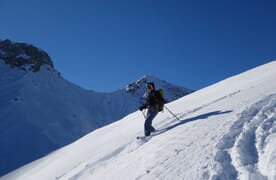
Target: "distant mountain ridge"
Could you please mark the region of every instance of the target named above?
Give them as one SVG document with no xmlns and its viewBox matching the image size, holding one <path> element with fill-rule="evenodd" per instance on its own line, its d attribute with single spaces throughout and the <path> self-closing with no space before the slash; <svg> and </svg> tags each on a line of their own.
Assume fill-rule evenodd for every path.
<svg viewBox="0 0 276 180">
<path fill-rule="evenodd" d="M 0 144 L 1 148 L 0 153 L 1 158 L 0 165 L 0 176 L 14 169 L 38 158 L 77 139 L 94 130 L 120 119 L 128 114 L 137 110 L 143 100 L 142 98 L 146 90 L 145 83 L 150 81 L 155 83 L 157 88 L 162 88 L 165 93 L 165 97 L 169 102 L 192 92 L 191 90 L 179 86 L 175 86 L 152 76 L 145 76 L 134 83 L 130 83 L 126 87 L 110 93 L 101 93 L 86 90 L 64 79 L 54 67 L 53 63 L 47 53 L 32 45 L 21 43 L 15 43 L 8 40 L 0 41 L 0 130 Z"/>
</svg>

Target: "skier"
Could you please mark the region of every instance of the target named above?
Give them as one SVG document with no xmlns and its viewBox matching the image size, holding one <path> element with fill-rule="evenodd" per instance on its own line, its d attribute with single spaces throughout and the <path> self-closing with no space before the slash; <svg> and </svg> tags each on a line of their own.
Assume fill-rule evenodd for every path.
<svg viewBox="0 0 276 180">
<path fill-rule="evenodd" d="M 162 96 L 159 92 L 155 90 L 155 86 L 153 82 L 150 82 L 146 84 L 146 85 L 148 93 L 147 100 L 146 98 L 146 103 L 139 108 L 140 111 L 142 111 L 147 108 L 148 109 L 145 122 L 144 125 L 144 132 L 145 136 L 150 136 L 153 131 L 154 133 L 155 129 L 152 125 L 152 122 L 153 120 L 160 110 L 159 111 L 159 106 L 160 102 L 164 102 L 164 100 Z"/>
</svg>

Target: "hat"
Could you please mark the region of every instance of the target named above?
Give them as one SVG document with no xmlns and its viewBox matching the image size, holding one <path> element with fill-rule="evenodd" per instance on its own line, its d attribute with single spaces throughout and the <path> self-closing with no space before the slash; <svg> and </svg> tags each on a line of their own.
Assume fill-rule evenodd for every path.
<svg viewBox="0 0 276 180">
<path fill-rule="evenodd" d="M 150 86 L 154 89 L 152 90 L 155 90 L 155 86 L 153 82 L 148 82 L 146 85 L 147 87 Z"/>
</svg>

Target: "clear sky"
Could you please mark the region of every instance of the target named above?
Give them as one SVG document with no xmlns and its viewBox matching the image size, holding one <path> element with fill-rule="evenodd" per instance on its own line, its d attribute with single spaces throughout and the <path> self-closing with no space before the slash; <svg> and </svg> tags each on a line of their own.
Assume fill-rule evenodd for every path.
<svg viewBox="0 0 276 180">
<path fill-rule="evenodd" d="M 153 75 L 172 83 L 194 89 L 202 88 L 221 80 L 254 67 L 276 59 L 276 0 L 271 0 L 0 0 L 0 39 L 10 39 L 14 41 L 27 42 L 39 47 L 48 52 L 54 62 L 56 68 L 66 79 L 87 89 L 108 92 L 122 88 L 131 82 L 136 80 L 145 74 Z"/>
</svg>

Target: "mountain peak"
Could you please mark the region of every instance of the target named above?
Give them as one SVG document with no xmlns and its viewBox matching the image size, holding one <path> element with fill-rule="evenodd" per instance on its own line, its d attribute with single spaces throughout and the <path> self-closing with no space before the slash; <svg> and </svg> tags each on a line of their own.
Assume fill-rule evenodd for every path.
<svg viewBox="0 0 276 180">
<path fill-rule="evenodd" d="M 48 54 L 44 51 L 30 44 L 25 43 L 13 42 L 7 39 L 5 40 L 0 40 L 0 59 L 4 61 L 5 63 L 10 65 L 11 67 L 16 68 L 16 67 L 26 71 L 29 70 L 33 72 L 35 72 L 39 71 L 41 66 L 43 65 L 47 65 L 51 67 L 51 68 L 55 68 L 52 61 Z"/>
<path fill-rule="evenodd" d="M 126 86 L 125 90 L 128 92 L 134 92 L 141 89 L 141 88 L 145 87 L 145 85 L 149 82 L 153 82 L 159 84 L 159 82 L 163 81 L 158 78 L 154 76 L 150 75 L 143 75 L 142 77 L 135 82 L 130 83 Z"/>
<path fill-rule="evenodd" d="M 145 92 L 146 88 L 145 88 L 147 83 L 149 82 L 153 82 L 155 84 L 155 88 L 157 89 L 161 89 L 164 91 L 166 100 L 171 101 L 172 101 L 188 94 L 193 92 L 194 91 L 187 88 L 171 84 L 164 80 L 162 80 L 152 75 L 145 75 L 143 76 L 135 82 L 129 83 L 126 87 L 125 89 L 127 93 L 130 93 L 138 96 L 142 96 Z"/>
<path fill-rule="evenodd" d="M 146 80 L 148 82 L 152 82 L 158 80 L 160 81 L 161 80 L 157 77 L 153 75 L 144 75 L 144 77 L 143 75 L 141 79 Z"/>
</svg>

